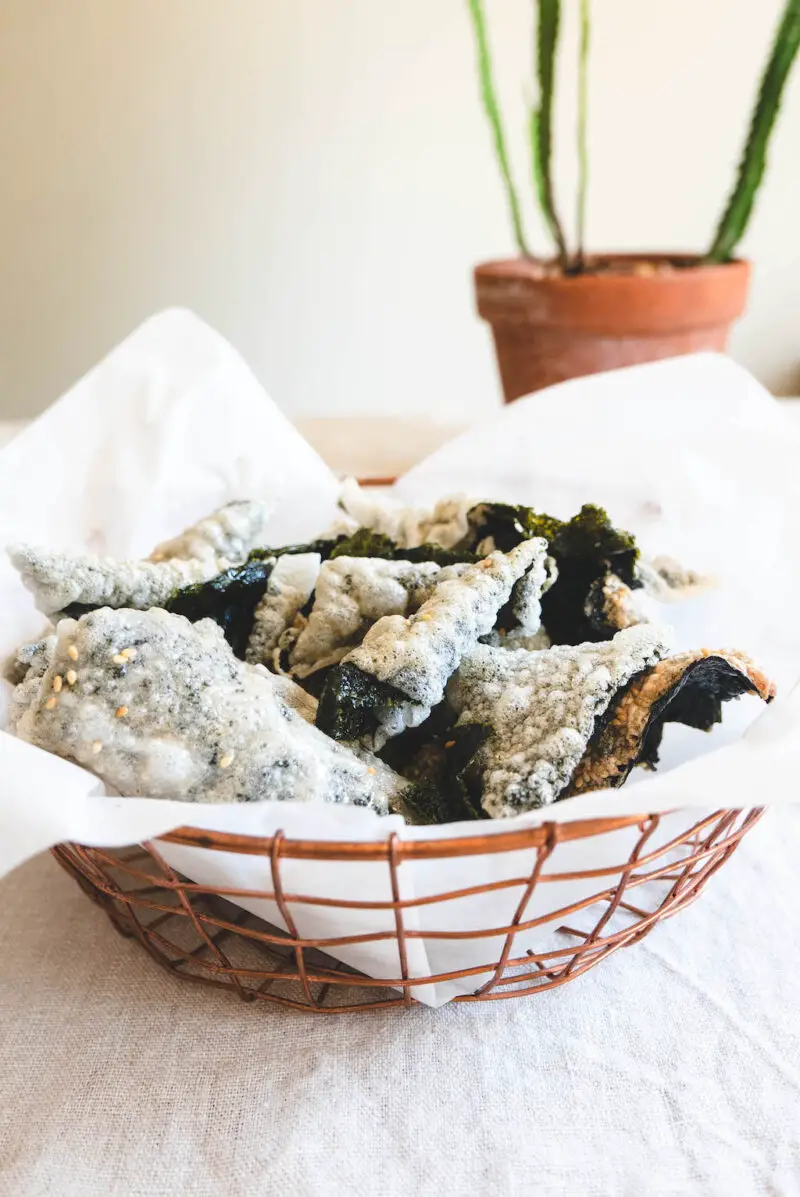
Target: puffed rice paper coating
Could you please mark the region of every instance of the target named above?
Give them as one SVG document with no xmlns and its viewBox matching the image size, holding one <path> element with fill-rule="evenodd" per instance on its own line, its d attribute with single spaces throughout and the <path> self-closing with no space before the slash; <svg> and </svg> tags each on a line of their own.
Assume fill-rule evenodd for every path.
<svg viewBox="0 0 800 1197">
<path fill-rule="evenodd" d="M 119 561 L 111 557 L 74 556 L 23 543 L 9 547 L 9 556 L 24 584 L 33 593 L 38 609 L 48 615 L 56 615 L 75 603 L 90 607 L 130 607 L 142 610 L 163 605 L 175 591 L 189 585 L 210 580 L 233 565 L 241 564 L 253 548 L 262 541 L 269 507 L 258 501 L 241 501 L 226 505 L 175 538 L 158 546 L 149 559 L 141 561 Z"/>
<path fill-rule="evenodd" d="M 251 550 L 264 544 L 268 521 L 274 506 L 258 500 L 235 500 L 221 507 L 189 527 L 177 536 L 159 544 L 149 556 L 149 561 L 156 562 L 174 559 L 190 560 L 195 559 L 222 562 L 221 570 L 244 562 Z"/>
<path fill-rule="evenodd" d="M 390 537 L 400 548 L 415 548 L 426 543 L 434 543 L 444 548 L 450 548 L 462 540 L 468 530 L 467 513 L 474 505 L 474 500 L 464 495 L 449 496 L 437 502 L 432 511 L 399 506 L 396 502 L 366 493 L 354 479 L 348 479 L 343 486 L 339 502 L 345 512 L 361 526 Z"/>
<path fill-rule="evenodd" d="M 640 557 L 636 567 L 637 576 L 647 594 L 658 601 L 668 603 L 684 600 L 695 596 L 715 587 L 716 583 L 714 578 L 705 576 L 690 568 L 686 567 L 671 557 L 661 555 L 650 558 Z"/>
<path fill-rule="evenodd" d="M 441 579 L 459 576 L 467 567 L 461 564 L 443 568 L 436 564 L 367 558 L 338 557 L 323 564 L 317 580 L 313 606 L 307 624 L 300 633 L 291 653 L 291 670 L 296 676 L 305 677 L 319 669 L 338 662 L 362 640 L 367 630 L 382 617 L 393 614 L 405 616 L 416 610 L 431 595 L 434 585 Z"/>
<path fill-rule="evenodd" d="M 321 558 L 318 553 L 288 554 L 278 559 L 268 581 L 266 592 L 255 609 L 253 625 L 246 649 L 245 658 L 249 663 L 270 665 L 282 636 L 290 627 L 314 591 L 320 569 Z"/>
<path fill-rule="evenodd" d="M 127 607 L 144 610 L 164 604 L 175 591 L 191 584 L 209 581 L 221 572 L 216 562 L 210 559 L 172 560 L 159 562 L 141 561 L 118 561 L 112 557 L 83 556 L 75 557 L 25 544 L 9 548 L 9 555 L 24 584 L 34 595 L 38 609 L 52 617 L 75 603 L 91 607 L 107 606 L 116 608 Z"/>
<path fill-rule="evenodd" d="M 478 752 L 483 781 L 482 806 L 491 817 L 510 817 L 554 802 L 568 784 L 587 747 L 598 719 L 616 694 L 638 672 L 658 662 L 667 650 L 667 632 L 652 624 L 644 624 L 621 631 L 609 641 L 571 646 L 555 646 L 537 653 L 479 645 L 464 661 L 448 687 L 448 698 L 459 715 L 459 724 L 479 724 L 491 728 L 488 741 Z"/>
<path fill-rule="evenodd" d="M 379 620 L 367 633 L 362 643 L 344 658 L 345 662 L 408 696 L 409 703 L 381 712 L 381 727 L 375 742 L 376 747 L 408 726 L 419 726 L 442 699 L 448 679 L 480 637 L 491 632 L 499 611 L 510 598 L 514 585 L 528 570 L 537 569 L 546 554 L 546 542 L 539 537 L 524 542 L 506 554 L 496 552 L 463 570 L 459 577 L 449 577 L 435 586 L 431 595 L 413 616 L 390 615 Z"/>
<path fill-rule="evenodd" d="M 262 668 L 235 659 L 219 627 L 209 619 L 193 624 L 181 616 L 156 609 L 144 612 L 103 608 L 75 620 L 60 621 L 54 641 L 40 657 L 46 667 L 21 684 L 25 702 L 15 702 L 14 724 L 18 737 L 88 767 L 121 794 L 210 802 L 323 800 L 371 807 L 386 814 L 391 798 L 405 783 L 379 762 L 368 763 L 306 723 L 301 710 L 306 698 L 286 702 L 288 679 L 277 681 Z M 73 684 L 63 681 L 70 669 L 77 675 Z"/>
</svg>

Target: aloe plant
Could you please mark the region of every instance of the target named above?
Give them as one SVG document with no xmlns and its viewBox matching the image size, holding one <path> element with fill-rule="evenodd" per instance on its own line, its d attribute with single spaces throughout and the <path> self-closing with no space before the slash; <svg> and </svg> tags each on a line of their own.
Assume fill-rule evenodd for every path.
<svg viewBox="0 0 800 1197">
<path fill-rule="evenodd" d="M 784 88 L 800 44 L 800 0 L 788 0 L 772 48 L 762 79 L 735 185 L 718 225 L 713 241 L 705 260 L 713 264 L 729 260 L 747 227 L 766 167 L 768 146 L 778 113 Z"/>
<path fill-rule="evenodd" d="M 579 272 L 585 268 L 584 246 L 588 184 L 588 66 L 590 42 L 590 0 L 580 0 L 580 34 L 578 60 L 578 113 L 577 128 L 578 182 L 576 212 L 576 250 L 570 254 L 555 202 L 552 166 L 555 67 L 560 25 L 560 0 L 533 0 L 537 14 L 536 71 L 539 92 L 538 101 L 529 116 L 529 137 L 532 159 L 534 191 L 545 225 L 553 241 L 560 266 L 566 272 Z M 746 229 L 765 172 L 769 142 L 776 121 L 784 89 L 800 46 L 800 0 L 787 0 L 760 86 L 735 184 L 704 260 L 713 263 L 729 261 Z M 484 108 L 492 130 L 495 152 L 507 197 L 516 243 L 522 255 L 532 257 L 524 235 L 521 205 L 512 174 L 495 87 L 482 0 L 468 0 L 477 43 L 478 70 Z"/>
</svg>

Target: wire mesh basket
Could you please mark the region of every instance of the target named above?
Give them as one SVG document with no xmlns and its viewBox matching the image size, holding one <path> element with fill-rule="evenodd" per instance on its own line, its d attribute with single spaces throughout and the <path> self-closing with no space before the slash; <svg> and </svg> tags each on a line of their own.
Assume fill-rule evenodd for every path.
<svg viewBox="0 0 800 1197">
<path fill-rule="evenodd" d="M 121 852 L 66 843 L 53 849 L 56 859 L 103 908 L 122 935 L 135 937 L 161 966 L 185 979 L 230 990 L 246 1001 L 271 1003 L 319 1014 L 412 1005 L 425 998 L 425 987 L 453 983 L 461 989 L 451 1001 L 490 1001 L 543 993 L 576 979 L 618 949 L 633 944 L 696 899 L 763 812 L 754 810 L 720 810 L 699 818 L 697 811 L 543 824 L 529 829 L 460 838 L 403 840 L 395 832 L 384 841 L 357 843 L 289 839 L 281 833 L 265 838 L 183 829 Z M 177 847 L 258 858 L 270 880 L 268 888 L 247 890 L 191 881 L 165 859 Z M 467 887 L 403 896 L 402 871 L 423 864 L 436 875 L 446 862 L 492 857 L 496 872 L 497 854 L 507 854 L 509 876 Z M 380 901 L 338 898 L 337 871 L 367 864 L 385 873 L 386 898 Z M 474 964 L 422 974 L 408 964 L 421 939 L 432 946 L 458 942 L 459 950 L 470 949 Z M 285 883 L 286 868 L 300 861 L 323 862 L 329 870 L 326 892 L 293 892 Z M 460 902 L 476 913 L 499 896 L 507 895 L 512 915 L 495 923 L 479 917 L 473 929 L 454 929 L 453 911 Z M 365 975 L 340 958 L 359 945 L 380 946 L 394 963 L 379 977 Z M 626 859 L 613 861 L 598 851 L 598 867 L 575 869 L 574 849 L 593 849 L 623 831 L 630 849 Z M 337 918 L 347 919 L 348 935 L 305 936 L 297 929 L 305 910 L 323 908 L 335 931 Z M 262 902 L 278 913 L 273 924 L 244 907 Z M 565 883 L 580 884 L 582 897 L 563 903 Z M 515 862 L 524 858 L 532 865 L 524 875 L 515 875 Z M 548 928 L 550 937 L 530 948 L 531 937 Z M 682 827 L 675 833 L 675 814 L 683 815 Z"/>
</svg>

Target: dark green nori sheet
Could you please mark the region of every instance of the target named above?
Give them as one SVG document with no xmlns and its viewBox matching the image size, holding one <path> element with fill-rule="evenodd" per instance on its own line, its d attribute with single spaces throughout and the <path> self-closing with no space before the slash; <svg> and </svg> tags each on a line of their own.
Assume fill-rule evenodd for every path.
<svg viewBox="0 0 800 1197">
<path fill-rule="evenodd" d="M 417 728 L 411 728 L 389 741 L 379 754 L 393 769 L 411 781 L 412 785 L 403 795 L 403 801 L 415 821 L 421 823 L 443 823 L 487 817 L 480 804 L 481 789 L 479 773 L 472 766 L 477 751 L 489 736 L 490 728 L 477 724 L 455 726 L 456 714 L 445 700 L 433 710 L 429 719 Z"/>
<path fill-rule="evenodd" d="M 605 622 L 601 608 L 592 603 L 593 584 L 612 572 L 633 589 L 640 586 L 635 569 L 638 551 L 634 537 L 629 533 L 615 528 L 602 508 L 587 503 L 570 521 L 562 521 L 528 507 L 494 503 L 480 503 L 468 513 L 469 533 L 456 549 L 473 549 L 491 535 L 497 548 L 507 552 L 525 539 L 540 535 L 548 541 L 548 550 L 555 560 L 559 571 L 556 583 L 542 596 L 542 623 L 554 644 L 571 644 L 608 639 L 615 632 Z"/>
<path fill-rule="evenodd" d="M 639 757 L 631 763 L 625 777 L 637 763 L 652 769 L 656 767 L 665 724 L 670 722 L 678 723 L 707 732 L 723 720 L 722 709 L 725 702 L 736 699 L 747 693 L 757 692 L 757 688 L 748 676 L 722 657 L 713 655 L 701 659 L 690 665 L 669 692 L 654 703 L 650 711 Z"/>
<path fill-rule="evenodd" d="M 332 738 L 341 741 L 357 741 L 370 736 L 378 727 L 381 709 L 408 703 L 408 697 L 392 687 L 377 680 L 351 664 L 345 663 L 332 668 L 326 678 L 320 696 L 315 725 Z"/>
<path fill-rule="evenodd" d="M 255 609 L 265 592 L 274 564 L 272 560 L 263 561 L 253 560 L 243 565 L 226 570 L 209 581 L 190 585 L 175 592 L 164 605 L 167 611 L 185 616 L 192 622 L 205 618 L 211 618 L 222 627 L 226 638 L 236 656 L 243 659 L 253 625 Z"/>
</svg>

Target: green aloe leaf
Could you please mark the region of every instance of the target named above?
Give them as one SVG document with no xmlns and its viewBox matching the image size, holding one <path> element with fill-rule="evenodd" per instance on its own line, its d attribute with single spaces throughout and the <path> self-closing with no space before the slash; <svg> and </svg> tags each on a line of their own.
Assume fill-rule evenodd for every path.
<svg viewBox="0 0 800 1197">
<path fill-rule="evenodd" d="M 515 240 L 521 255 L 531 256 L 525 237 L 518 193 L 513 179 L 500 110 L 496 92 L 482 0 L 468 0 L 468 6 L 472 20 L 476 42 L 478 71 L 483 105 L 492 133 L 495 152 L 509 208 Z"/>
<path fill-rule="evenodd" d="M 562 267 L 567 267 L 568 257 L 563 228 L 556 209 L 551 169 L 552 149 L 552 123 L 555 77 L 555 65 L 560 23 L 560 0 L 538 0 L 538 28 L 536 48 L 536 57 L 539 98 L 539 107 L 531 111 L 529 127 L 535 189 L 544 219 L 554 241 Z"/>
<path fill-rule="evenodd" d="M 762 79 L 735 185 L 719 223 L 711 246 L 704 260 L 710 263 L 720 263 L 730 260 L 747 227 L 766 168 L 768 146 L 778 113 L 784 89 L 800 44 L 800 0 L 788 0 L 782 16 Z"/>
</svg>

